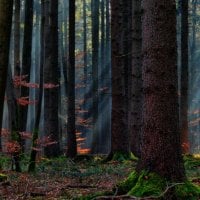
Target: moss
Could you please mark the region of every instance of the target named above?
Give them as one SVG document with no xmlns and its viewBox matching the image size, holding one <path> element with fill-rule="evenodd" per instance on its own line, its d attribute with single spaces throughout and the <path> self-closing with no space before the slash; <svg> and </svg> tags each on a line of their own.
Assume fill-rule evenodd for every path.
<svg viewBox="0 0 200 200">
<path fill-rule="evenodd" d="M 126 180 L 119 184 L 118 188 L 119 192 L 119 194 L 126 194 L 138 197 L 143 197 L 154 196 L 158 197 L 164 195 L 163 193 L 166 189 L 168 184 L 169 185 L 170 185 L 166 180 L 155 173 L 150 172 L 146 171 L 142 171 L 139 175 L 136 171 L 133 171 Z M 188 181 L 184 182 L 186 183 L 180 184 L 174 184 L 174 187 L 171 189 L 167 191 L 173 194 L 174 199 L 189 200 L 198 200 L 200 196 L 200 187 Z"/>
<path fill-rule="evenodd" d="M 150 196 L 158 196 L 162 193 L 165 188 L 166 183 L 164 179 L 161 178 L 161 177 L 154 173 L 149 173 L 146 171 L 142 171 L 135 185 L 130 189 L 128 193 L 129 195 L 133 195 L 139 197 Z"/>
<path fill-rule="evenodd" d="M 179 185 L 175 186 L 175 194 L 178 199 L 185 200 L 198 200 L 200 196 L 200 187 L 188 181 L 186 181 L 183 185 Z"/>
<path fill-rule="evenodd" d="M 112 160 L 119 161 L 123 161 L 131 159 L 131 153 L 122 152 L 118 151 L 120 152 L 115 152 L 112 158 Z"/>
<path fill-rule="evenodd" d="M 7 179 L 7 175 L 3 174 L 0 174 L 0 182 L 6 181 Z"/>
<path fill-rule="evenodd" d="M 200 159 L 195 157 L 192 155 L 187 154 L 189 155 L 184 155 L 183 160 L 184 158 L 184 164 L 186 169 L 193 169 L 199 166 L 200 166 Z"/>
<path fill-rule="evenodd" d="M 127 179 L 126 179 L 118 185 L 118 191 L 120 194 L 124 194 L 126 193 L 134 187 L 137 182 L 139 177 L 137 172 L 135 171 L 133 171 L 128 177 Z"/>
</svg>

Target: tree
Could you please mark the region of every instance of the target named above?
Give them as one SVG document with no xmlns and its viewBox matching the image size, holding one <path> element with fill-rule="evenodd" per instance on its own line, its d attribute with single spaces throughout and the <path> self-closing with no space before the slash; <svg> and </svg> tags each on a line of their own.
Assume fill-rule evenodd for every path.
<svg viewBox="0 0 200 200">
<path fill-rule="evenodd" d="M 132 7 L 133 11 L 132 22 L 132 63 L 131 84 L 131 100 L 130 127 L 130 148 L 132 152 L 133 152 L 135 156 L 140 157 L 140 146 L 141 140 L 140 142 L 142 123 L 142 53 L 141 55 L 142 47 L 142 32 L 141 13 L 141 2 L 137 0 L 134 0 L 133 3 Z"/>
<path fill-rule="evenodd" d="M 181 155 L 181 151 L 178 110 L 178 98 L 177 85 L 178 81 L 177 74 L 177 67 L 176 62 L 177 58 L 176 33 L 176 17 L 175 0 L 143 0 L 142 5 L 144 12 L 142 23 L 142 33 L 143 43 L 142 47 L 143 59 L 143 89 L 144 93 L 143 108 L 143 125 L 141 139 L 142 143 L 141 148 L 141 159 L 137 168 L 138 171 L 144 170 L 148 170 L 156 173 L 168 180 L 177 182 L 182 181 L 185 177 L 183 163 Z"/>
<path fill-rule="evenodd" d="M 112 69 L 112 122 L 111 128 L 112 126 L 111 139 L 111 152 L 109 157 L 116 153 L 129 154 L 129 147 L 128 124 L 128 105 L 127 107 L 128 100 L 127 83 L 128 85 L 127 79 L 128 69 L 127 60 L 130 54 L 128 46 L 128 40 L 127 42 L 128 34 L 128 21 L 127 10 L 131 4 L 128 4 L 132 1 L 124 1 L 120 0 L 118 1 L 112 0 L 111 3 L 111 47 Z"/>
<path fill-rule="evenodd" d="M 9 55 L 9 50 L 10 40 L 12 21 L 12 20 L 13 0 L 1 0 L 0 3 L 0 83 L 1 87 L 0 94 L 0 130 L 2 126 L 3 108 L 4 100 L 6 85 L 6 80 L 8 67 Z"/>
<path fill-rule="evenodd" d="M 49 138 L 52 144 L 45 147 L 44 152 L 47 157 L 55 157 L 60 154 L 59 141 L 59 137 L 58 114 L 58 88 L 59 84 L 58 79 L 59 75 L 58 64 L 58 0 L 53 0 L 49 1 L 45 1 L 44 6 L 45 12 L 44 35 L 44 79 L 44 128 L 45 136 Z"/>
<path fill-rule="evenodd" d="M 93 132 L 92 151 L 93 153 L 97 153 L 98 139 L 98 134 L 99 136 L 98 129 L 98 119 L 99 111 L 98 113 L 99 97 L 99 91 L 98 93 L 99 86 L 98 82 L 99 64 L 99 0 L 93 0 L 91 1 L 92 29 L 92 116 Z"/>
<path fill-rule="evenodd" d="M 69 0 L 69 44 L 68 71 L 68 104 L 67 131 L 67 156 L 74 158 L 77 154 L 76 134 L 75 125 L 75 0 L 71 0 L 70 2 Z"/>
<path fill-rule="evenodd" d="M 188 0 L 182 0 L 181 3 L 181 87 L 180 106 L 180 119 L 181 137 L 182 149 L 183 153 L 188 153 L 189 151 L 188 131 Z"/>
</svg>

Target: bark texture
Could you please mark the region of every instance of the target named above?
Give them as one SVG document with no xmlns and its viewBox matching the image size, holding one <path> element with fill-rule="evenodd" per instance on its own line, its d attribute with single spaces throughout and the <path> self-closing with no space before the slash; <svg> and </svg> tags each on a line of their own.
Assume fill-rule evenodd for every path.
<svg viewBox="0 0 200 200">
<path fill-rule="evenodd" d="M 128 125 L 128 114 L 127 105 L 128 101 L 127 84 L 127 76 L 128 71 L 127 60 L 130 54 L 128 51 L 127 40 L 128 37 L 127 32 L 127 23 L 124 23 L 126 18 L 127 10 L 127 2 L 121 0 L 117 1 L 113 0 L 111 2 L 111 45 L 112 51 L 111 49 L 112 67 L 112 123 L 111 127 L 112 127 L 111 153 L 120 152 L 125 153 L 129 153 L 129 148 Z"/>
<path fill-rule="evenodd" d="M 181 155 L 181 151 L 178 110 L 178 98 L 177 85 L 178 81 L 177 74 L 177 68 L 176 61 L 177 63 L 176 29 L 176 7 L 174 0 L 143 0 L 142 3 L 143 14 L 142 23 L 142 33 L 143 43 L 142 47 L 143 59 L 143 89 L 144 93 L 143 116 L 143 124 L 141 142 L 142 140 L 141 151 L 141 159 L 137 168 L 139 171 L 144 169 L 158 173 L 161 176 L 171 181 L 182 181 L 185 177 L 183 163 Z"/>
<path fill-rule="evenodd" d="M 132 20 L 132 59 L 131 88 L 131 109 L 130 124 L 131 122 L 130 129 L 130 148 L 132 152 L 133 152 L 135 156 L 140 157 L 140 142 L 142 123 L 142 53 L 142 32 L 141 11 L 141 1 L 135 0 L 133 0 L 133 3 L 132 7 L 133 11 Z"/>
</svg>

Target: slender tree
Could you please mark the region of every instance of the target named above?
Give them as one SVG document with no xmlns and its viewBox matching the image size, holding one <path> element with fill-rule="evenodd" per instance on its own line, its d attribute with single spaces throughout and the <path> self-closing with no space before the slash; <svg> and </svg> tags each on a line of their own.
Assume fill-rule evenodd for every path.
<svg viewBox="0 0 200 200">
<path fill-rule="evenodd" d="M 182 0 L 181 3 L 181 87 L 180 106 L 180 119 L 181 137 L 182 149 L 183 153 L 188 153 L 189 151 L 188 129 L 188 0 Z"/>
<path fill-rule="evenodd" d="M 45 16 L 44 5 L 45 5 L 44 1 L 46 0 L 41 0 L 41 23 L 40 42 L 40 79 L 39 96 L 37 108 L 36 113 L 36 118 L 34 126 L 33 136 L 32 141 L 32 147 L 29 166 L 28 171 L 31 172 L 35 171 L 36 164 L 36 160 L 37 152 L 35 148 L 37 147 L 37 140 L 39 136 L 39 127 L 41 116 L 42 105 L 43 87 L 43 75 L 44 49 L 44 32 Z"/>
<path fill-rule="evenodd" d="M 77 154 L 76 134 L 74 133 L 76 132 L 75 127 L 75 0 L 70 0 L 69 3 L 69 48 L 68 67 L 68 104 L 67 131 L 67 156 L 74 158 Z"/>
<path fill-rule="evenodd" d="M 92 111 L 93 129 L 92 153 L 97 153 L 98 145 L 98 134 L 99 136 L 98 129 L 98 115 L 99 93 L 98 91 L 99 87 L 98 81 L 99 55 L 99 0 L 93 0 L 91 1 L 92 19 Z"/>
<path fill-rule="evenodd" d="M 45 155 L 48 157 L 55 157 L 60 154 L 59 141 L 59 137 L 58 114 L 58 104 L 59 100 L 58 95 L 58 79 L 59 75 L 58 64 L 58 0 L 51 0 L 49 1 L 45 1 L 44 7 L 45 11 L 44 35 L 45 39 L 44 50 L 44 103 L 44 128 L 45 136 L 51 138 L 49 139 L 55 143 L 45 147 Z M 54 86 L 52 87 L 48 87 L 49 84 Z"/>
<path fill-rule="evenodd" d="M 0 93 L 0 130 L 2 126 L 3 108 L 4 100 L 6 85 L 6 81 L 8 65 L 9 57 L 9 50 L 10 40 L 12 21 L 12 20 L 13 0 L 1 0 L 0 3 L 0 84 L 1 88 Z"/>
</svg>

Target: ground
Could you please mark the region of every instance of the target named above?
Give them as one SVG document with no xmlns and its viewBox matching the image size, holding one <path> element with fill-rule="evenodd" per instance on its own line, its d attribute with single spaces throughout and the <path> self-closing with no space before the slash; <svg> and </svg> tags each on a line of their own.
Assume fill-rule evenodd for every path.
<svg viewBox="0 0 200 200">
<path fill-rule="evenodd" d="M 104 197 L 99 197 L 95 199 L 130 199 L 132 197 L 123 196 L 112 198 L 117 192 L 119 183 L 126 179 L 130 173 L 134 170 L 136 163 L 134 160 L 116 161 L 111 161 L 106 163 L 102 162 L 103 158 L 98 156 L 91 158 L 83 158 L 75 161 L 62 157 L 51 160 L 43 158 L 39 161 L 36 173 L 32 174 L 25 172 L 21 173 L 17 173 L 10 170 L 9 169 L 10 164 L 8 159 L 6 164 L 5 159 L 0 174 L 5 175 L 0 182 L 0 199 L 13 200 L 29 199 L 42 200 L 67 199 L 65 200 L 76 199 L 85 200 L 94 199 L 95 195 L 105 196 L 109 196 L 109 192 L 111 196 L 110 198 Z M 188 179 L 197 184 L 200 185 L 200 159 L 188 155 L 185 159 L 185 167 L 186 165 Z M 23 170 L 26 171 L 26 162 L 23 162 Z"/>
</svg>

